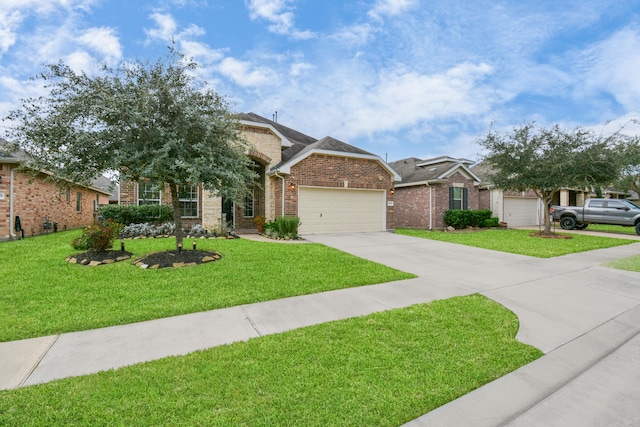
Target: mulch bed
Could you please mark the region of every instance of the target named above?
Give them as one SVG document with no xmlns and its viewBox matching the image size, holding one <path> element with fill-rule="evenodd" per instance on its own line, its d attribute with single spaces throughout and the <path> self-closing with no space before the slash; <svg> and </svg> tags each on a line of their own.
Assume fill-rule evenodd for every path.
<svg viewBox="0 0 640 427">
<path fill-rule="evenodd" d="M 550 235 L 546 235 L 540 232 L 529 233 L 531 237 L 536 237 L 554 239 L 571 239 L 574 237 L 566 234 L 562 234 L 552 233 Z"/>
<path fill-rule="evenodd" d="M 107 264 L 112 264 L 116 262 L 127 260 L 131 258 L 133 254 L 127 251 L 113 250 L 106 251 L 99 252 L 89 251 L 83 253 L 72 255 L 66 258 L 66 261 L 70 263 L 92 266 Z"/>
<path fill-rule="evenodd" d="M 219 260 L 223 256 L 217 252 L 193 250 L 183 250 L 180 252 L 173 250 L 171 251 L 166 251 L 149 254 L 135 260 L 134 265 L 143 268 L 155 269 L 166 268 L 175 268 L 198 265 Z"/>
</svg>

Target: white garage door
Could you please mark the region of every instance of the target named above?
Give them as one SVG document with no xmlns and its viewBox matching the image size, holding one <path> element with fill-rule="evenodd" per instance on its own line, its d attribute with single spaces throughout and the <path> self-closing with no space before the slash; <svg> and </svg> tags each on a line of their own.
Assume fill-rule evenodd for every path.
<svg viewBox="0 0 640 427">
<path fill-rule="evenodd" d="M 535 198 L 504 197 L 504 221 L 507 222 L 508 226 L 532 226 L 540 224 L 540 209 L 541 205 L 539 199 Z"/>
<path fill-rule="evenodd" d="M 298 197 L 298 210 L 301 223 L 299 230 L 300 234 L 351 232 L 359 232 L 382 231 L 386 230 L 386 210 L 383 190 L 365 190 L 305 187 L 300 186 Z"/>
</svg>

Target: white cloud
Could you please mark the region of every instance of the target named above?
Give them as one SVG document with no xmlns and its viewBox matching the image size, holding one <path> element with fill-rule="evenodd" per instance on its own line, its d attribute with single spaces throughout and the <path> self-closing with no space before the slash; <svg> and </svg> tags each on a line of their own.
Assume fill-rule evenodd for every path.
<svg viewBox="0 0 640 427">
<path fill-rule="evenodd" d="M 247 6 L 249 10 L 251 19 L 254 20 L 262 19 L 271 23 L 269 30 L 276 34 L 290 36 L 295 39 L 304 40 L 314 38 L 315 34 L 310 31 L 302 31 L 295 28 L 295 18 L 290 5 L 293 0 L 249 0 Z"/>
<path fill-rule="evenodd" d="M 17 30 L 24 17 L 17 11 L 0 11 L 0 54 L 4 53 L 16 42 L 17 34 Z"/>
<path fill-rule="evenodd" d="M 158 13 L 153 13 L 150 17 L 155 23 L 157 27 L 149 29 L 145 29 L 145 33 L 152 39 L 159 39 L 163 41 L 171 40 L 175 36 L 177 32 L 177 24 L 175 20 L 172 15 L 168 14 Z"/>
<path fill-rule="evenodd" d="M 96 52 L 102 56 L 108 64 L 114 64 L 122 58 L 122 48 L 119 40 L 115 33 L 114 29 L 103 27 L 98 28 L 91 28 L 84 31 L 78 39 L 80 43 Z"/>
<path fill-rule="evenodd" d="M 233 58 L 227 57 L 221 61 L 218 68 L 220 73 L 234 81 L 237 84 L 244 87 L 251 86 L 259 86 L 275 82 L 275 76 L 272 71 L 264 67 L 253 67 L 249 62 L 237 60 Z"/>
<path fill-rule="evenodd" d="M 298 62 L 291 65 L 289 75 L 293 77 L 297 77 L 302 75 L 306 73 L 306 72 L 315 68 L 314 65 L 308 63 L 302 62 Z"/>
<path fill-rule="evenodd" d="M 640 72 L 640 30 L 636 28 L 626 28 L 614 34 L 607 39 L 593 46 L 584 53 L 584 87 L 589 91 L 586 95 L 591 96 L 600 92 L 610 93 L 625 110 L 640 113 L 640 80 L 637 76 Z"/>
<path fill-rule="evenodd" d="M 373 8 L 367 13 L 371 18 L 378 19 L 382 18 L 382 16 L 393 16 L 398 15 L 412 8 L 418 4 L 418 0 L 377 0 Z"/>
</svg>

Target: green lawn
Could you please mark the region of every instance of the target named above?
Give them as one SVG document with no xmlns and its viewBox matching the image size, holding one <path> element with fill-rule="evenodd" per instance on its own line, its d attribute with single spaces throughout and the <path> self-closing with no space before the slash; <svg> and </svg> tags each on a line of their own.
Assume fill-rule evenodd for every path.
<svg viewBox="0 0 640 427">
<path fill-rule="evenodd" d="M 87 376 L 56 381 L 47 384 L 0 392 L 0 424 L 4 426 L 43 425 L 76 425 L 99 426 L 125 425 L 290 426 L 398 426 L 540 357 L 542 352 L 514 340 L 519 325 L 516 316 L 498 304 L 482 296 L 472 295 L 314 326 L 194 353 Z"/>
<path fill-rule="evenodd" d="M 573 253 L 605 248 L 634 243 L 638 242 L 634 240 L 572 234 L 566 234 L 572 238 L 567 239 L 545 238 L 539 237 L 536 231 L 527 230 L 497 229 L 491 229 L 449 232 L 408 229 L 395 229 L 396 233 L 412 236 L 454 243 L 500 251 L 543 258 L 549 258 Z M 537 235 L 531 237 L 532 233 Z"/>
<path fill-rule="evenodd" d="M 615 233 L 626 234 L 636 235 L 635 228 L 633 227 L 625 227 L 616 225 L 594 224 L 590 224 L 586 230 L 593 231 L 599 231 Z"/>
<path fill-rule="evenodd" d="M 0 342 L 122 324 L 293 296 L 404 279 L 414 276 L 345 253 L 319 244 L 285 244 L 252 241 L 245 239 L 221 240 L 198 240 L 198 249 L 222 252 L 222 260 L 194 267 L 158 270 L 144 270 L 133 266 L 130 261 L 94 267 L 69 264 L 64 259 L 74 252 L 69 243 L 80 231 L 69 231 L 10 242 L 0 242 Z M 126 249 L 138 256 L 175 247 L 175 239 L 127 240 Z"/>
</svg>

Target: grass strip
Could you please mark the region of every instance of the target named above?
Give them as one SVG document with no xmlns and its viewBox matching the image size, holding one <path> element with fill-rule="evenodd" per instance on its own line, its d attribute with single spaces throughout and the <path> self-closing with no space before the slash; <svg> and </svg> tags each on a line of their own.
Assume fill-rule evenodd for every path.
<svg viewBox="0 0 640 427">
<path fill-rule="evenodd" d="M 10 242 L 0 242 L 0 270 L 3 276 L 0 282 L 0 342 L 123 324 L 325 291 L 407 279 L 415 276 L 318 244 L 285 244 L 236 239 L 231 240 L 203 239 L 197 241 L 198 250 L 222 252 L 222 260 L 193 267 L 157 270 L 145 270 L 135 267 L 128 261 L 94 267 L 69 264 L 64 259 L 74 252 L 69 243 L 80 231 L 68 231 Z M 152 252 L 174 249 L 175 238 L 126 241 L 126 250 L 134 253 L 134 258 Z M 185 248 L 191 243 L 185 240 Z"/>
<path fill-rule="evenodd" d="M 617 260 L 604 264 L 606 267 L 623 270 L 635 272 L 640 272 L 640 255 L 624 258 Z"/>
<path fill-rule="evenodd" d="M 298 426 L 397 426 L 409 421 L 516 369 L 542 356 L 540 351 L 515 340 L 518 324 L 516 315 L 481 294 L 448 299 L 300 329 L 194 353 L 87 376 L 56 381 L 47 384 L 0 392 L 0 424 L 8 426 L 39 425 L 80 425 L 103 426 L 121 425 Z"/>
<path fill-rule="evenodd" d="M 453 243 L 505 252 L 542 258 L 549 258 L 574 253 L 613 247 L 637 242 L 634 240 L 602 237 L 573 234 L 568 239 L 548 238 L 539 237 L 536 232 L 530 230 L 496 229 L 491 229 L 449 232 L 412 229 L 396 229 L 395 233 Z"/>
</svg>

